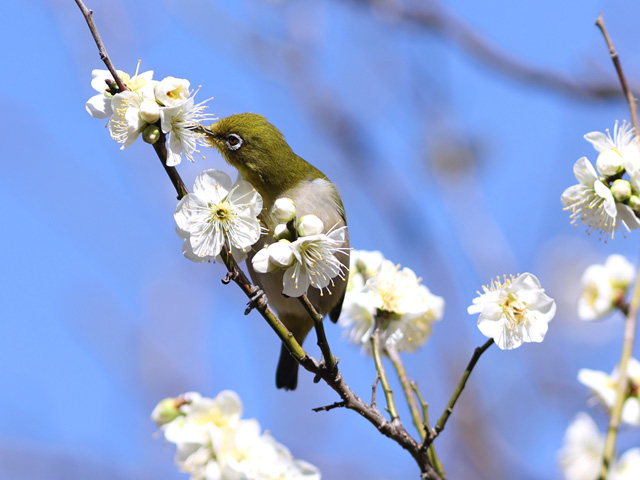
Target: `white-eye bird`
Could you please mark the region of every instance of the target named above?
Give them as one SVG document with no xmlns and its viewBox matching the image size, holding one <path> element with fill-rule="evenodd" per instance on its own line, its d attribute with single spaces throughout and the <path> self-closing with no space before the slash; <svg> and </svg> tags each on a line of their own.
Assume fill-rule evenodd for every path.
<svg viewBox="0 0 640 480">
<path fill-rule="evenodd" d="M 260 273 L 253 270 L 251 259 L 263 245 L 272 243 L 274 228 L 279 223 L 271 213 L 274 202 L 281 197 L 291 198 L 296 208 L 296 217 L 313 214 L 322 220 L 325 234 L 328 230 L 346 225 L 346 217 L 342 202 L 335 185 L 319 170 L 294 153 L 285 140 L 283 134 L 263 116 L 251 113 L 230 115 L 203 129 L 205 133 L 227 162 L 238 170 L 246 180 L 254 186 L 263 198 L 263 210 L 259 218 L 268 231 L 254 247 L 247 261 L 247 267 L 252 279 L 265 293 L 269 303 L 276 311 L 281 320 L 301 345 L 313 325 L 313 321 L 298 299 L 283 296 L 283 271 L 271 273 Z M 338 260 L 345 266 L 343 278 L 337 277 L 323 292 L 313 287 L 308 288 L 307 296 L 314 307 L 323 316 L 327 314 L 333 322 L 338 321 L 346 288 L 349 263 L 349 242 L 347 234 L 343 252 L 338 254 Z M 297 387 L 298 364 L 283 344 L 276 374 L 276 387 L 290 390 Z"/>
</svg>

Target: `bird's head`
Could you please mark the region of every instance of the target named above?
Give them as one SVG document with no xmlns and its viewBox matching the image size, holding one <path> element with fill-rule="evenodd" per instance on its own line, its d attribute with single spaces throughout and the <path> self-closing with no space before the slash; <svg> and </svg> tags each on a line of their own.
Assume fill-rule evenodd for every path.
<svg viewBox="0 0 640 480">
<path fill-rule="evenodd" d="M 283 134 L 264 117 L 253 113 L 242 113 L 225 117 L 202 130 L 228 163 L 237 169 L 263 196 L 275 198 L 302 180 L 323 176 L 320 172 L 294 153 L 285 140 Z"/>
</svg>

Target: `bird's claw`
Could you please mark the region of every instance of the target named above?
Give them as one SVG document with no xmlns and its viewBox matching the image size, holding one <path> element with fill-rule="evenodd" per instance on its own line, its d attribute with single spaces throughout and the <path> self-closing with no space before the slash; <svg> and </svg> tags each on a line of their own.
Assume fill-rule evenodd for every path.
<svg viewBox="0 0 640 480">
<path fill-rule="evenodd" d="M 244 312 L 244 315 L 248 315 L 254 308 L 263 308 L 267 303 L 267 299 L 266 295 L 262 289 L 258 286 L 254 286 L 250 299 Z"/>
<path fill-rule="evenodd" d="M 317 383 L 322 379 L 324 373 L 327 372 L 332 375 L 337 371 L 337 366 L 339 362 L 340 358 L 334 356 L 334 363 L 332 368 L 329 368 L 324 358 L 322 358 L 318 363 L 316 359 L 316 361 L 319 372 L 314 378 L 312 382 Z"/>
<path fill-rule="evenodd" d="M 221 281 L 224 285 L 226 285 L 230 283 L 231 281 L 236 279 L 238 275 L 239 274 L 235 271 L 229 271 Z"/>
</svg>

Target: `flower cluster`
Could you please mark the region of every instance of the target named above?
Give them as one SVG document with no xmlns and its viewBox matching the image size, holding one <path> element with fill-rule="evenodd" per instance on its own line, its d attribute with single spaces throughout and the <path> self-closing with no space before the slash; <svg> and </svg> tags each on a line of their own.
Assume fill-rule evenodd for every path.
<svg viewBox="0 0 640 480">
<path fill-rule="evenodd" d="M 295 460 L 288 449 L 266 433 L 261 434 L 258 422 L 254 419 L 242 419 L 242 404 L 237 394 L 232 391 L 223 391 L 213 399 L 204 397 L 194 392 L 161 401 L 153 411 L 152 418 L 161 429 L 166 440 L 177 445 L 176 462 L 179 469 L 191 474 L 191 480 L 320 480 L 321 476 L 319 470 L 314 466 L 301 460 Z"/>
<path fill-rule="evenodd" d="M 195 179 L 193 192 L 186 195 L 179 201 L 174 213 L 178 235 L 184 239 L 183 254 L 189 259 L 196 262 L 203 262 L 216 257 L 225 246 L 237 262 L 245 260 L 249 248 L 259 240 L 262 230 L 257 217 L 262 211 L 262 198 L 252 185 L 245 181 L 239 176 L 236 183 L 232 185 L 230 177 L 222 171 L 211 169 L 201 172 Z"/>
<path fill-rule="evenodd" d="M 623 256 L 615 254 L 609 256 L 604 264 L 595 264 L 588 267 L 583 274 L 581 279 L 582 291 L 581 296 L 578 301 L 578 315 L 583 320 L 594 320 L 602 318 L 611 313 L 617 304 L 624 299 L 629 286 L 635 274 L 635 268 Z"/>
<path fill-rule="evenodd" d="M 195 93 L 190 90 L 190 82 L 185 79 L 167 77 L 160 81 L 153 80 L 153 70 L 131 76 L 124 72 L 117 71 L 119 77 L 128 89 L 120 92 L 110 72 L 106 70 L 94 69 L 92 73 L 91 86 L 99 93 L 88 100 L 85 106 L 88 113 L 95 118 L 108 118 L 108 128 L 113 139 L 122 144 L 122 149 L 128 147 L 142 134 L 144 140 L 149 143 L 155 143 L 160 136 L 160 131 L 168 136 L 167 165 L 174 166 L 180 163 L 183 155 L 193 163 L 193 154 L 197 152 L 198 146 L 208 145 L 201 134 L 193 129 L 203 121 L 214 119 L 212 115 L 205 113 L 205 102 L 194 104 Z"/>
<path fill-rule="evenodd" d="M 516 277 L 492 280 L 490 286 L 483 286 L 483 293 L 478 292 L 479 296 L 473 300 L 473 304 L 467 308 L 469 314 L 479 313 L 478 326 L 483 335 L 493 339 L 499 348 L 507 350 L 516 348 L 524 342 L 542 342 L 548 329 L 548 323 L 554 317 L 556 309 L 555 301 L 545 294 L 537 277 L 529 273 L 525 273 Z"/>
<path fill-rule="evenodd" d="M 383 257 L 380 252 L 375 252 L 353 250 L 351 254 L 349 279 L 341 316 L 339 321 L 350 341 L 363 346 L 365 351 L 371 352 L 369 340 L 378 324 L 380 329 L 380 343 L 383 348 L 393 347 L 400 351 L 413 351 L 426 342 L 432 332 L 432 324 L 442 318 L 444 307 L 444 299 L 433 294 L 420 281 L 412 270 L 406 267 L 402 269 Z"/>
<path fill-rule="evenodd" d="M 586 225 L 589 231 L 596 230 L 601 232 L 601 236 L 613 238 L 616 231 L 621 225 L 627 232 L 640 226 L 640 222 L 635 212 L 640 210 L 640 141 L 633 133 L 631 126 L 625 123 L 621 126 L 615 124 L 613 138 L 610 133 L 592 132 L 585 135 L 585 139 L 590 142 L 599 153 L 595 168 L 585 156 L 577 160 L 574 166 L 574 173 L 579 183 L 566 189 L 561 198 L 565 210 L 570 210 L 573 225 L 580 222 Z M 628 180 L 622 178 L 625 173 L 629 176 Z"/>
<path fill-rule="evenodd" d="M 593 419 L 586 413 L 580 411 L 565 433 L 564 444 L 558 456 L 558 462 L 566 480 L 596 480 L 599 476 L 602 460 L 602 453 L 604 449 L 604 438 Z M 640 477 L 640 448 L 634 448 L 627 451 L 614 461 L 609 470 L 609 478 L 613 480 L 634 480 Z"/>
<path fill-rule="evenodd" d="M 610 375 L 605 372 L 587 369 L 581 369 L 578 373 L 578 380 L 583 384 L 592 390 L 596 398 L 608 408 L 612 410 L 617 393 L 619 373 L 617 367 Z M 626 398 L 623 407 L 621 420 L 625 423 L 636 427 L 640 425 L 640 362 L 632 358 L 630 358 L 627 368 L 627 379 Z"/>
<path fill-rule="evenodd" d="M 299 297 L 307 293 L 310 286 L 319 289 L 322 295 L 323 290 L 334 284 L 334 278 L 338 277 L 343 279 L 346 267 L 339 257 L 348 255 L 348 247 L 344 246 L 347 239 L 347 227 L 331 228 L 326 234 L 324 224 L 321 219 L 314 215 L 305 215 L 296 219 L 296 209 L 293 201 L 288 198 L 279 198 L 274 204 L 271 214 L 280 222 L 274 229 L 274 242 L 259 250 L 252 259 L 252 265 L 255 271 L 262 273 L 283 271 L 283 294 L 292 297 Z"/>
</svg>

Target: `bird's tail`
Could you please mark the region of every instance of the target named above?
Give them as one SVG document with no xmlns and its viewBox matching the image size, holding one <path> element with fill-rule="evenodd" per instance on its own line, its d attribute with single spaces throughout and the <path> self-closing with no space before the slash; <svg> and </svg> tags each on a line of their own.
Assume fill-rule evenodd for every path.
<svg viewBox="0 0 640 480">
<path fill-rule="evenodd" d="M 279 389 L 283 388 L 286 390 L 296 390 L 298 379 L 298 370 L 299 366 L 297 362 L 284 345 L 281 346 L 281 351 L 276 373 L 276 385 Z"/>
</svg>

